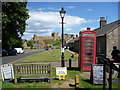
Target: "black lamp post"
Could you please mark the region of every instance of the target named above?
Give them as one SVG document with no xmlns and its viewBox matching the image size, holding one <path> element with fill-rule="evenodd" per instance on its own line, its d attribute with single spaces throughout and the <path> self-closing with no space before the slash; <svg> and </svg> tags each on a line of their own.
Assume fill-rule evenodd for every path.
<svg viewBox="0 0 120 90">
<path fill-rule="evenodd" d="M 61 63 L 61 67 L 64 67 L 65 66 L 64 59 L 64 33 L 63 26 L 64 22 L 63 22 L 66 11 L 65 12 L 63 6 L 60 12 L 60 14 L 62 21 L 62 50 Z"/>
</svg>

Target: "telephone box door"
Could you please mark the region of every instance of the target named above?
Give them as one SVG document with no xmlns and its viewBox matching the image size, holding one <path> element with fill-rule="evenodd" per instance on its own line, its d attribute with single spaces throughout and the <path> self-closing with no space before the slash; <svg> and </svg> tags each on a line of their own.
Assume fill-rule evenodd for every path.
<svg viewBox="0 0 120 90">
<path fill-rule="evenodd" d="M 91 70 L 91 65 L 96 63 L 96 59 L 95 61 L 96 57 L 96 54 L 95 56 L 96 52 L 93 52 L 97 50 L 95 50 L 96 48 L 95 42 L 96 44 L 95 40 L 96 42 L 95 38 L 91 37 L 85 37 L 83 38 L 82 39 L 82 49 L 81 56 L 82 54 L 81 60 L 82 70 L 87 71 Z"/>
</svg>

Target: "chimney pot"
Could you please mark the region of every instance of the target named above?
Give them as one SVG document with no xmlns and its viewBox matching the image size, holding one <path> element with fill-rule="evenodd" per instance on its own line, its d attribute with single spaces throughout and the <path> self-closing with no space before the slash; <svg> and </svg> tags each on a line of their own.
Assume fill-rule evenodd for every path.
<svg viewBox="0 0 120 90">
<path fill-rule="evenodd" d="M 105 17 L 100 17 L 100 28 L 104 27 L 105 25 L 106 27 L 106 21 Z"/>
<path fill-rule="evenodd" d="M 90 27 L 87 27 L 87 30 L 90 30 Z"/>
</svg>

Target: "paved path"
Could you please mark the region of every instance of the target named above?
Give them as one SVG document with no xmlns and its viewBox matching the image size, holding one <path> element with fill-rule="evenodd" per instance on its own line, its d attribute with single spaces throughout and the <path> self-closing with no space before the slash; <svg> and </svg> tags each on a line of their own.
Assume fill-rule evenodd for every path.
<svg viewBox="0 0 120 90">
<path fill-rule="evenodd" d="M 61 62 L 47 62 L 52 64 L 52 68 L 60 67 L 61 66 Z M 79 61 L 73 61 L 71 67 L 78 67 L 78 63 L 77 62 Z M 65 66 L 68 67 L 69 67 L 69 62 L 65 62 Z"/>
</svg>

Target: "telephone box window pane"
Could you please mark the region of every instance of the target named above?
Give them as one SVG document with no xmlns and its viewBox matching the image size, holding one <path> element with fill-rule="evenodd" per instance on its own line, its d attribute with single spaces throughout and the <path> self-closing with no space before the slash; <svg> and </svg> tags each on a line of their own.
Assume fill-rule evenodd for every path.
<svg viewBox="0 0 120 90">
<path fill-rule="evenodd" d="M 85 60 L 86 63 L 91 63 L 93 61 L 91 60 Z"/>
<path fill-rule="evenodd" d="M 93 52 L 93 50 L 84 50 L 87 52 Z"/>
<path fill-rule="evenodd" d="M 85 48 L 90 48 L 90 49 L 94 47 L 92 46 L 85 46 Z"/>
<path fill-rule="evenodd" d="M 93 57 L 85 57 L 85 59 L 93 59 Z"/>
<path fill-rule="evenodd" d="M 91 66 L 91 64 L 84 64 L 84 66 Z"/>
<path fill-rule="evenodd" d="M 85 53 L 85 55 L 94 55 L 91 53 Z"/>
<path fill-rule="evenodd" d="M 89 42 L 87 43 L 86 41 L 85 45 L 92 45 L 94 44 Z"/>
<path fill-rule="evenodd" d="M 85 39 L 86 42 L 92 42 L 94 40 L 92 39 Z"/>
</svg>

